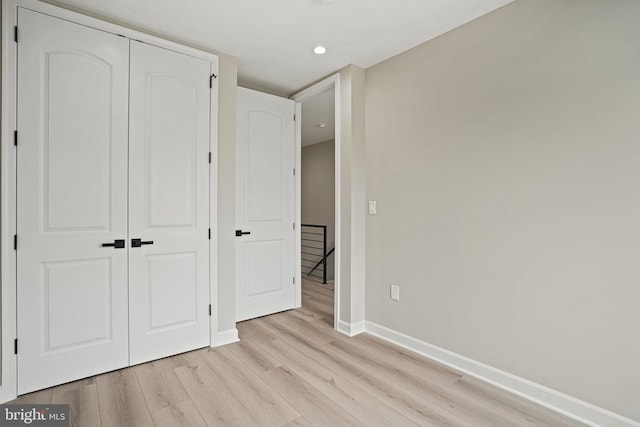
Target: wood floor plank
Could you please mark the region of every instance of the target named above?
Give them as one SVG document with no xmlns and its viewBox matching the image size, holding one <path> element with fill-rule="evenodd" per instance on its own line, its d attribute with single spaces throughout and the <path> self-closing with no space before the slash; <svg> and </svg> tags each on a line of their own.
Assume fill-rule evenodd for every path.
<svg viewBox="0 0 640 427">
<path fill-rule="evenodd" d="M 308 321 L 322 320 L 326 318 L 322 316 L 321 316 L 317 313 L 310 310 L 305 309 L 301 307 L 301 308 L 294 310 L 289 311 L 290 314 L 299 318 L 300 319 Z"/>
<path fill-rule="evenodd" d="M 242 341 L 225 346 L 222 351 L 226 351 L 232 354 L 232 356 L 241 361 L 250 369 L 254 371 L 256 374 L 260 375 L 278 367 L 282 366 L 280 362 L 261 349 L 257 343 L 253 343 L 249 341 Z"/>
<path fill-rule="evenodd" d="M 248 341 L 255 342 L 267 342 L 272 340 L 275 338 L 269 331 L 264 328 L 261 328 L 257 322 L 253 321 L 246 321 L 242 322 L 239 322 L 236 326 L 239 332 L 241 341 L 245 337 Z"/>
<path fill-rule="evenodd" d="M 308 298 L 303 302 L 304 306 L 309 308 L 324 318 L 333 318 L 332 314 L 333 312 L 333 304 L 326 303 L 313 298 Z"/>
<path fill-rule="evenodd" d="M 334 285 L 333 281 L 328 281 L 327 285 L 316 281 L 303 278 L 302 285 L 303 283 L 303 291 L 305 292 L 309 290 L 315 290 L 323 292 L 326 292 L 327 295 L 333 296 L 334 289 Z"/>
<path fill-rule="evenodd" d="M 179 367 L 192 365 L 194 364 L 198 364 L 202 362 L 200 355 L 203 350 L 201 349 L 184 353 L 167 358 L 166 359 L 167 361 L 174 370 Z"/>
<path fill-rule="evenodd" d="M 80 387 L 77 383 L 75 387 L 61 387 L 52 392 L 52 404 L 69 404 L 70 427 L 99 427 L 102 425 L 101 421 L 100 408 L 96 383 L 94 379 L 86 385 Z"/>
<path fill-rule="evenodd" d="M 222 381 L 208 366 L 198 354 L 198 363 L 178 367 L 174 370 L 191 399 L 208 426 L 255 426 L 259 425 L 254 418 L 250 415 L 242 404 L 231 392 Z"/>
<path fill-rule="evenodd" d="M 289 369 L 285 367 L 280 367 L 266 374 L 265 377 L 272 388 L 275 390 L 309 421 L 312 425 L 323 426 L 366 426 L 360 421 L 308 383 L 299 377 Z"/>
<path fill-rule="evenodd" d="M 473 424 L 474 422 L 486 425 L 500 425 L 505 423 L 503 417 L 492 412 L 472 399 L 467 398 L 451 391 L 453 385 L 455 381 L 451 382 L 450 378 L 441 379 L 437 374 L 426 376 L 417 373 L 406 366 L 402 366 L 402 359 L 392 358 L 387 359 L 384 355 L 377 354 L 352 342 L 334 341 L 330 345 L 335 346 L 361 362 L 372 374 L 384 379 L 388 382 L 398 382 L 428 404 L 446 411 L 457 418 Z"/>
<path fill-rule="evenodd" d="M 479 419 L 484 419 L 493 421 L 500 420 L 508 424 L 525 425 L 548 425 L 543 416 L 538 416 L 541 409 L 543 414 L 548 414 L 547 410 L 531 404 L 518 397 L 502 391 L 483 382 L 478 381 L 485 389 L 479 388 L 475 396 L 471 393 L 460 393 L 459 389 L 465 384 L 469 389 L 475 380 L 468 381 L 461 376 L 449 387 L 439 387 L 439 380 L 434 388 L 435 392 L 444 396 L 458 407 L 463 407 Z M 458 373 L 416 354 L 372 336 L 363 334 L 350 342 L 360 346 L 370 354 L 374 354 L 394 362 L 394 366 L 400 366 L 402 371 L 406 373 L 414 372 L 416 376 L 427 377 L 431 374 L 443 375 L 447 379 L 451 374 L 458 375 Z M 559 416 L 549 425 L 558 425 L 565 417 Z M 524 406 L 520 405 L 524 401 Z"/>
<path fill-rule="evenodd" d="M 361 362 L 352 358 L 329 345 L 313 343 L 305 340 L 298 334 L 282 334 L 277 338 L 286 342 L 293 347 L 298 349 L 311 357 L 315 363 L 321 364 L 348 379 L 355 384 L 383 401 L 387 402 L 404 415 L 419 424 L 433 426 L 464 426 L 473 427 L 474 424 L 466 422 L 450 412 L 422 399 L 417 395 L 406 390 L 396 378 L 390 378 L 382 379 L 372 371 L 365 368 Z"/>
<path fill-rule="evenodd" d="M 276 340 L 263 346 L 275 357 L 281 358 L 282 362 L 301 378 L 316 388 L 345 409 L 361 421 L 367 425 L 412 426 L 419 425 L 341 376 L 320 364 L 314 363 L 315 361 L 282 341 Z"/>
<path fill-rule="evenodd" d="M 284 427 L 313 427 L 313 424 L 312 424 L 303 417 L 299 417 L 283 426 Z"/>
<path fill-rule="evenodd" d="M 250 414 L 264 426 L 280 426 L 298 418 L 301 414 L 294 410 L 279 394 L 275 392 L 245 365 L 233 357 L 233 353 L 227 351 L 224 347 L 219 349 L 211 349 L 204 357 L 207 364 L 231 391 L 242 403 Z"/>
<path fill-rule="evenodd" d="M 310 288 L 305 291 L 305 297 L 323 304 L 329 305 L 329 306 L 333 304 L 334 300 L 332 294 L 328 292 L 324 292 L 316 289 Z"/>
<path fill-rule="evenodd" d="M 188 395 L 174 371 L 172 364 L 166 358 L 155 361 L 139 365 L 134 368 L 135 373 L 146 400 L 149 411 L 153 413 L 161 409 L 181 402 L 189 399 Z"/>
<path fill-rule="evenodd" d="M 355 337 L 359 339 L 345 340 L 336 340 L 330 344 L 346 353 L 367 359 L 369 363 L 374 364 L 377 368 L 389 370 L 401 374 L 412 375 L 421 379 L 418 383 L 423 384 L 427 382 L 436 383 L 444 386 L 448 386 L 453 384 L 462 377 L 462 374 L 428 360 L 417 355 L 409 357 L 403 352 L 398 351 L 390 346 L 384 346 L 370 345 L 372 342 L 362 337 Z"/>
<path fill-rule="evenodd" d="M 96 378 L 101 420 L 103 427 L 142 427 L 153 426 L 153 422 L 133 369 L 130 368 L 120 370 L 101 375 Z"/>
<path fill-rule="evenodd" d="M 86 378 L 76 381 L 67 383 L 50 388 L 53 393 L 61 393 L 77 389 L 80 389 L 93 384 L 96 384 L 96 376 L 92 377 Z"/>
<path fill-rule="evenodd" d="M 269 317 L 268 321 L 278 322 L 283 326 L 291 330 L 294 330 L 306 336 L 311 340 L 317 343 L 327 343 L 339 338 L 337 335 L 338 333 L 326 327 L 323 323 L 321 324 L 315 323 L 319 321 L 309 322 L 294 316 L 287 312 Z"/>
<path fill-rule="evenodd" d="M 327 318 L 333 318 L 333 304 L 326 304 L 315 301 L 310 298 L 304 298 L 302 303 L 304 307 L 317 313 L 321 316 Z"/>
<path fill-rule="evenodd" d="M 167 406 L 152 413 L 153 420 L 156 427 L 206 427 L 207 425 L 192 401 L 189 399 L 178 403 Z"/>
<path fill-rule="evenodd" d="M 462 393 L 470 398 L 482 403 L 483 406 L 497 413 L 501 414 L 506 418 L 520 425 L 553 426 L 578 426 L 582 424 L 572 421 L 561 415 L 550 410 L 537 405 L 533 405 L 528 401 L 520 397 L 503 390 L 501 390 L 482 381 L 468 376 L 464 376 L 454 384 L 454 390 Z"/>
<path fill-rule="evenodd" d="M 42 390 L 22 395 L 18 397 L 14 400 L 8 403 L 15 404 L 22 404 L 26 405 L 37 404 L 50 404 L 52 401 L 52 388 Z"/>
</svg>

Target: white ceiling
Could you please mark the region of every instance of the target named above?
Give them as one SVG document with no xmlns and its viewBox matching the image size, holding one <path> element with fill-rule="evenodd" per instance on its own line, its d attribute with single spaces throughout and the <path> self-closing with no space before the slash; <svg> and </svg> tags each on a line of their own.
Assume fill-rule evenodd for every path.
<svg viewBox="0 0 640 427">
<path fill-rule="evenodd" d="M 77 8 L 158 34 L 220 52 L 236 56 L 239 60 L 239 84 L 259 88 L 281 95 L 289 95 L 351 63 L 366 68 L 459 26 L 508 3 L 513 0 L 184 0 L 47 0 Z M 313 55 L 312 48 L 319 44 L 326 46 L 328 52 L 322 56 Z"/>
<path fill-rule="evenodd" d="M 302 146 L 306 146 L 326 141 L 335 139 L 335 91 L 332 87 L 331 89 L 315 95 L 302 103 Z M 325 127 L 318 126 L 325 123 Z"/>
</svg>

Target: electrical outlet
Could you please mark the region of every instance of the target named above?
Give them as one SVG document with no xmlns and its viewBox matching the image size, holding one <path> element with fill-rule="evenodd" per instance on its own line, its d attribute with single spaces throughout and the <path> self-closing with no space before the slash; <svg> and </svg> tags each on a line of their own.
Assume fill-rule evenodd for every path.
<svg viewBox="0 0 640 427">
<path fill-rule="evenodd" d="M 390 288 L 390 299 L 398 301 L 399 299 L 399 286 L 395 285 L 391 285 Z"/>
</svg>

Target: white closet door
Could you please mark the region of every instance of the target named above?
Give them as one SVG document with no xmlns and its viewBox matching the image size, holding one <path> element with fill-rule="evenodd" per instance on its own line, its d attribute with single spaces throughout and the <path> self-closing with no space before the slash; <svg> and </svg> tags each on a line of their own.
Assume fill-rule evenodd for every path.
<svg viewBox="0 0 640 427">
<path fill-rule="evenodd" d="M 131 42 L 129 198 L 129 234 L 132 239 L 140 239 L 143 245 L 130 248 L 130 349 L 131 365 L 209 345 L 209 243 L 208 236 L 209 146 L 210 64 L 202 60 L 138 42 Z"/>
<path fill-rule="evenodd" d="M 240 321 L 294 308 L 296 303 L 296 294 L 300 288 L 300 283 L 294 284 L 295 267 L 294 242 L 294 193 L 295 187 L 293 171 L 295 154 L 294 101 L 243 88 L 238 88 L 237 117 L 236 178 L 236 281 L 236 319 Z"/>
<path fill-rule="evenodd" d="M 126 39 L 20 8 L 18 14 L 20 37 L 18 45 L 18 63 L 17 236 L 18 389 L 21 394 L 128 365 L 127 249 L 100 245 L 127 238 L 127 122 L 129 45 Z"/>
</svg>

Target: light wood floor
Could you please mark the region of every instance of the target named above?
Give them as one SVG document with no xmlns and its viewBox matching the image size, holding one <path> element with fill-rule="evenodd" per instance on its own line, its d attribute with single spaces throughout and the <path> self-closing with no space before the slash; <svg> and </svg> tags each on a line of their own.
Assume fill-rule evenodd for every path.
<svg viewBox="0 0 640 427">
<path fill-rule="evenodd" d="M 303 308 L 239 323 L 241 342 L 216 349 L 204 349 L 109 373 L 22 396 L 12 403 L 66 403 L 71 405 L 72 426 L 159 427 L 235 425 L 240 426 L 410 426 L 571 426 L 580 425 L 559 415 L 412 353 L 365 334 L 354 338 L 346 337 L 333 331 L 333 290 L 327 286 L 305 281 L 303 285 Z"/>
</svg>

